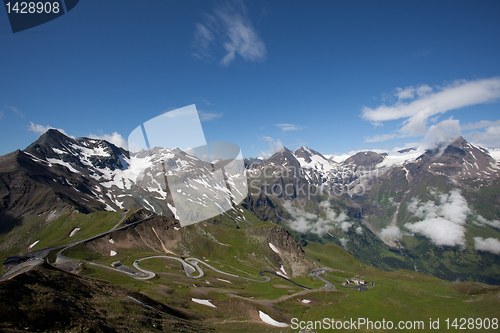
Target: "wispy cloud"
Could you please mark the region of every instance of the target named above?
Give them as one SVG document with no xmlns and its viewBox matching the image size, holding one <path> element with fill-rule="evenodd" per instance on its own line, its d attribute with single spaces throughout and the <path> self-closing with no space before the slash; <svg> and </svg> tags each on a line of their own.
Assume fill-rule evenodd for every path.
<svg viewBox="0 0 500 333">
<path fill-rule="evenodd" d="M 206 99 L 203 98 L 202 101 L 207 105 L 213 105 L 213 103 L 212 103 Z"/>
<path fill-rule="evenodd" d="M 198 113 L 201 121 L 210 121 L 219 118 L 220 118 L 224 115 L 222 113 L 210 112 L 205 111 L 201 110 L 198 110 Z"/>
<path fill-rule="evenodd" d="M 404 88 L 404 89 L 400 87 L 396 88 L 396 93 L 394 93 L 394 97 L 395 95 L 399 100 L 414 99 L 417 93 L 418 97 L 422 97 L 428 94 L 433 91 L 433 87 L 432 89 L 429 85 L 422 85 L 417 87 L 416 88 L 412 86 Z"/>
<path fill-rule="evenodd" d="M 260 151 L 259 156 L 263 158 L 268 158 L 275 154 L 276 153 L 281 151 L 284 149 L 284 145 L 282 143 L 279 139 L 275 140 L 270 137 L 266 136 L 263 136 L 259 139 L 267 141 L 269 144 L 270 148 L 268 151 L 264 152 L 265 151 Z"/>
<path fill-rule="evenodd" d="M 127 140 L 122 137 L 119 133 L 115 132 L 111 133 L 113 134 L 104 134 L 98 135 L 90 133 L 88 136 L 89 138 L 103 140 L 107 141 L 113 144 L 118 147 L 124 148 L 124 149 L 128 150 L 128 144 Z"/>
<path fill-rule="evenodd" d="M 348 243 L 348 239 L 343 237 L 339 240 L 341 245 L 344 249 L 344 250 L 348 251 L 347 245 Z"/>
<path fill-rule="evenodd" d="M 296 147 L 298 148 L 304 146 L 308 145 L 306 144 L 308 143 L 299 139 L 297 139 L 297 145 Z"/>
<path fill-rule="evenodd" d="M 394 133 L 379 135 L 365 139 L 369 142 L 383 141 L 395 138 L 422 136 L 426 134 L 429 120 L 436 120 L 435 116 L 438 116 L 449 111 L 473 105 L 496 101 L 500 98 L 500 78 L 485 79 L 472 81 L 459 80 L 445 86 L 432 88 L 428 85 L 422 85 L 415 87 L 397 88 L 394 95 L 399 100 L 391 105 L 382 105 L 375 108 L 363 107 L 362 115 L 363 119 L 371 122 L 375 125 L 380 125 L 386 121 L 404 119 L 401 128 Z"/>
<path fill-rule="evenodd" d="M 461 134 L 461 130 L 459 120 L 453 119 L 453 116 L 448 119 L 440 122 L 436 124 L 429 127 L 423 140 L 422 144 L 425 149 L 431 149 L 442 148 L 441 154 L 447 146 L 458 138 Z"/>
<path fill-rule="evenodd" d="M 65 135 L 70 137 L 74 139 L 76 137 L 68 135 L 63 129 L 53 127 L 49 125 L 45 126 L 39 124 L 35 124 L 32 122 L 30 122 L 30 126 L 29 126 L 28 130 L 33 132 L 39 135 L 41 135 L 43 134 L 50 129 L 55 129 L 59 131 Z"/>
<path fill-rule="evenodd" d="M 474 222 L 476 225 L 483 226 L 487 225 L 493 227 L 497 229 L 500 229 L 500 221 L 498 220 L 494 220 L 490 221 L 486 219 L 480 215 L 477 216 L 477 221 Z"/>
<path fill-rule="evenodd" d="M 201 59 L 210 57 L 210 49 L 215 40 L 214 34 L 210 30 L 207 26 L 209 24 L 205 24 L 195 23 L 195 34 L 194 38 L 193 43 L 196 49 L 195 56 Z M 213 16 L 208 16 L 213 20 Z"/>
<path fill-rule="evenodd" d="M 434 149 L 439 147 L 443 147 L 443 149 L 455 140 L 461 135 L 461 129 L 459 121 L 450 117 L 450 118 L 442 121 L 436 124 L 431 126 L 427 129 L 424 137 L 422 141 L 418 145 L 425 149 Z M 400 137 L 400 135 L 396 133 L 389 134 L 377 135 L 365 139 L 366 142 L 378 142 L 385 141 L 396 138 Z"/>
<path fill-rule="evenodd" d="M 284 132 L 293 131 L 295 131 L 302 130 L 303 128 L 304 127 L 293 124 L 285 123 L 282 123 L 274 125 L 278 127 Z"/>
<path fill-rule="evenodd" d="M 392 239 L 398 239 L 398 240 L 402 239 L 403 235 L 403 232 L 396 226 L 390 226 L 380 230 L 379 236 L 380 238 L 385 240 Z"/>
<path fill-rule="evenodd" d="M 222 49 L 224 54 L 220 62 L 221 65 L 226 66 L 230 65 L 239 54 L 245 61 L 256 62 L 265 60 L 267 51 L 265 45 L 248 17 L 246 7 L 242 1 L 237 0 L 222 6 L 217 7 L 212 14 L 206 14 L 203 23 L 195 23 L 195 29 L 194 38 L 192 43 L 195 49 L 194 55 L 201 59 L 211 59 L 213 51 L 218 52 Z"/>
<path fill-rule="evenodd" d="M 23 118 L 25 118 L 24 114 L 15 107 L 11 106 L 5 106 L 10 109 L 11 109 L 13 113 L 15 113 L 18 117 Z"/>
<path fill-rule="evenodd" d="M 500 120 L 494 121 L 486 120 L 482 120 L 474 123 L 469 123 L 461 126 L 462 130 L 471 130 L 480 129 L 493 126 L 500 126 Z"/>
<path fill-rule="evenodd" d="M 475 131 L 468 133 L 466 136 L 469 141 L 480 146 L 492 148 L 500 148 L 500 125 L 495 126 L 491 126 L 486 128 L 484 132 Z"/>
<path fill-rule="evenodd" d="M 462 130 L 470 130 L 485 129 L 482 131 L 473 131 L 466 134 L 465 136 L 469 141 L 473 143 L 484 147 L 495 148 L 500 148 L 500 120 L 493 121 L 487 120 L 483 120 L 473 123 L 469 123 L 461 126 Z"/>
</svg>

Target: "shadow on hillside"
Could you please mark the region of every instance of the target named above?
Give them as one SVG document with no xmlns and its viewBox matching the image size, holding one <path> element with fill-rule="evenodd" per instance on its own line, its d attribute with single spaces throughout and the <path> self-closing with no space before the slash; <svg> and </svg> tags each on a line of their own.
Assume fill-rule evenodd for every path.
<svg viewBox="0 0 500 333">
<path fill-rule="evenodd" d="M 22 220 L 19 218 L 13 216 L 7 212 L 3 211 L 5 212 L 0 212 L 0 236 L 1 236 L 8 233 L 9 232 L 17 226 L 22 224 Z"/>
</svg>

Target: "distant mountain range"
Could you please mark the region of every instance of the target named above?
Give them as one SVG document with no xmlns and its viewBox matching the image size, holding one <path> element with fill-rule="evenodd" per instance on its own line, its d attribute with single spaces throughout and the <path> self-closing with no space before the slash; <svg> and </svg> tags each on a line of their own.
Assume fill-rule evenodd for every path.
<svg viewBox="0 0 500 333">
<path fill-rule="evenodd" d="M 499 283 L 500 279 L 498 256 L 500 252 L 500 151 L 486 149 L 470 144 L 461 137 L 448 145 L 439 147 L 433 150 L 408 149 L 393 153 L 359 152 L 340 162 L 336 162 L 309 148 L 302 147 L 293 151 L 285 149 L 259 164 L 249 166 L 251 193 L 263 192 L 275 198 L 293 213 L 283 223 L 299 234 L 302 239 L 317 242 L 336 242 L 364 261 L 385 269 L 403 268 L 415 269 L 450 280 L 471 279 Z M 365 239 L 371 232 L 390 247 L 388 252 L 376 258 L 383 248 L 375 239 Z"/>
<path fill-rule="evenodd" d="M 393 153 L 359 152 L 341 161 L 336 161 L 304 146 L 295 150 L 284 149 L 267 159 L 245 159 L 248 180 L 249 194 L 241 205 L 261 220 L 274 222 L 288 229 L 300 243 L 314 242 L 339 244 L 363 262 L 385 269 L 414 269 L 450 280 L 463 279 L 500 283 L 500 150 L 489 150 L 470 144 L 461 137 L 451 144 L 427 151 L 417 148 L 406 149 Z M 86 138 L 72 139 L 51 128 L 29 147 L 0 157 L 0 234 L 8 235 L 19 225 L 32 225 L 34 230 L 64 214 L 73 210 L 85 213 L 143 207 L 166 217 L 176 217 L 177 213 L 169 189 L 164 186 L 162 161 L 171 167 L 171 174 L 209 170 L 212 166 L 179 150 L 156 148 L 149 152 L 131 153 L 106 141 Z M 200 183 L 185 195 L 191 199 L 189 208 L 192 214 L 198 214 L 198 209 L 211 201 L 223 205 L 225 210 L 236 206 L 230 198 L 221 202 L 220 198 L 227 188 Z M 8 238 L 0 246 L 3 251 L 16 242 L 24 242 L 20 235 Z M 244 219 L 235 209 L 232 218 L 236 226 Z"/>
</svg>

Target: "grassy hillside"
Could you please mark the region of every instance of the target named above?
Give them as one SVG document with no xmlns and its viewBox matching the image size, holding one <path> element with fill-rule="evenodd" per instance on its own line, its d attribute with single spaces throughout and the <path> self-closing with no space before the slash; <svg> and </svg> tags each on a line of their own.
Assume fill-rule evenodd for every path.
<svg viewBox="0 0 500 333">
<path fill-rule="evenodd" d="M 101 211 L 88 214 L 84 214 L 74 210 L 69 210 L 53 220 L 41 220 L 36 223 L 22 224 L 16 227 L 6 234 L 0 237 L 0 260 L 4 260 L 8 256 L 21 253 L 25 253 L 42 249 L 61 245 L 88 238 L 110 230 L 121 220 L 123 211 L 113 212 Z M 70 236 L 76 228 L 81 228 L 71 236 Z M 28 247 L 36 241 L 39 241 L 31 248 Z"/>
<path fill-rule="evenodd" d="M 373 321 L 381 320 L 402 321 L 424 321 L 427 328 L 429 319 L 440 320 L 442 329 L 445 318 L 500 318 L 500 287 L 469 283 L 454 283 L 413 271 L 405 270 L 386 272 L 361 262 L 338 245 L 309 243 L 304 249 L 306 259 L 317 267 L 325 266 L 338 270 L 329 272 L 323 276 L 336 286 L 336 290 L 328 291 L 321 288 L 325 283 L 305 273 L 291 279 L 314 289 L 306 290 L 271 274 L 267 283 L 251 282 L 219 273 L 201 265 L 205 275 L 198 279 L 187 277 L 179 262 L 169 259 L 150 259 L 139 262 L 142 268 L 157 273 L 154 279 L 141 281 L 107 269 L 83 264 L 80 274 L 109 281 L 142 293 L 169 306 L 189 311 L 220 332 L 235 332 L 239 331 L 258 332 L 267 330 L 271 332 L 297 331 L 290 328 L 274 328 L 260 321 L 258 314 L 261 310 L 277 321 L 290 324 L 292 319 L 308 321 L 320 320 L 324 318 L 349 319 L 367 318 Z M 267 244 L 269 240 L 266 236 L 275 225 L 270 223 L 261 223 L 245 229 L 202 223 L 183 228 L 182 244 L 178 250 L 200 259 L 221 270 L 233 274 L 259 279 L 258 271 L 264 269 L 279 269 L 275 254 Z M 134 260 L 163 253 L 146 248 L 122 250 L 115 256 L 91 251 L 89 246 L 80 245 L 68 252 L 68 256 L 101 263 L 109 267 L 112 261 L 120 260 L 124 265 L 131 267 Z M 356 276 L 375 283 L 375 287 L 363 292 L 344 288 L 341 282 Z M 191 298 L 210 300 L 217 308 L 211 308 L 192 302 Z M 396 332 L 396 330 L 363 330 L 352 331 Z M 176 257 L 182 257 L 183 253 L 177 252 Z M 255 230 L 264 230 L 264 232 L 255 234 Z M 305 298 L 311 303 L 302 303 Z M 290 270 L 286 263 L 285 270 Z"/>
</svg>

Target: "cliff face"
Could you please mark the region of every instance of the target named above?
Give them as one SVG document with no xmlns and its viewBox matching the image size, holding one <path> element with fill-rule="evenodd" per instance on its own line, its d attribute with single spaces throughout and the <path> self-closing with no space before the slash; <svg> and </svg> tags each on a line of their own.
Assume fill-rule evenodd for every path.
<svg viewBox="0 0 500 333">
<path fill-rule="evenodd" d="M 179 244 L 182 240 L 182 232 L 178 220 L 161 216 L 157 216 L 152 219 L 138 224 L 125 229 L 112 232 L 105 236 L 87 243 L 86 246 L 90 251 L 96 252 L 104 256 L 110 256 L 111 250 L 119 254 L 121 250 L 127 249 L 148 250 L 165 253 L 177 253 Z M 148 215 L 143 212 L 139 211 L 136 217 L 139 216 L 138 221 Z"/>
<path fill-rule="evenodd" d="M 249 210 L 258 218 L 263 221 L 271 221 L 278 224 L 282 223 L 283 218 L 288 218 L 290 214 L 280 205 L 277 199 L 269 196 L 263 191 L 260 191 L 254 195 L 252 194 L 247 196 L 241 206 Z"/>
<path fill-rule="evenodd" d="M 292 235 L 284 228 L 278 225 L 273 226 L 266 226 L 259 228 L 252 228 L 246 230 L 250 237 L 255 237 L 261 242 L 262 246 L 268 249 L 268 257 L 276 267 L 281 268 L 282 266 L 281 272 L 285 271 L 288 277 L 296 277 L 306 274 L 316 267 L 314 263 L 307 257 L 301 246 L 297 243 Z"/>
<path fill-rule="evenodd" d="M 295 254 L 298 256 L 305 256 L 305 253 L 302 248 L 295 240 L 291 234 L 284 228 L 278 225 L 273 226 L 251 229 L 248 230 L 249 233 L 259 236 L 265 237 L 265 241 L 274 245 L 282 249 Z"/>
</svg>

